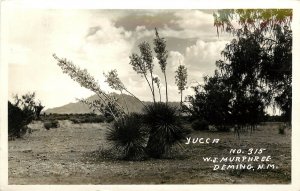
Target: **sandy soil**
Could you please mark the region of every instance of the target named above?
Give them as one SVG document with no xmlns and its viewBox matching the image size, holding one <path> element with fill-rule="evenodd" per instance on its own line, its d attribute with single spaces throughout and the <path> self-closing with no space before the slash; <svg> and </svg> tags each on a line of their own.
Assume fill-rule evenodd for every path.
<svg viewBox="0 0 300 191">
<path fill-rule="evenodd" d="M 33 132 L 20 139 L 9 141 L 9 184 L 206 184 L 210 183 L 235 184 L 288 184 L 291 180 L 291 130 L 287 128 L 285 136 L 278 134 L 278 124 L 268 124 L 261 126 L 251 135 L 247 134 L 243 134 L 239 140 L 232 132 L 199 132 L 193 131 L 190 137 L 217 138 L 221 140 L 218 144 L 182 144 L 183 149 L 175 148 L 168 159 L 150 159 L 143 161 L 123 161 L 109 158 L 110 153 L 106 152 L 108 145 L 105 141 L 104 136 L 108 124 L 74 124 L 69 121 L 60 121 L 60 128 L 47 130 L 43 128 L 42 122 L 37 121 L 30 125 L 33 130 Z M 257 170 L 235 170 L 213 171 L 214 162 L 204 162 L 202 157 L 214 157 L 231 156 L 228 151 L 232 148 L 240 148 L 247 152 L 249 148 L 266 148 L 262 155 L 272 157 L 271 163 L 276 165 L 279 169 Z"/>
</svg>

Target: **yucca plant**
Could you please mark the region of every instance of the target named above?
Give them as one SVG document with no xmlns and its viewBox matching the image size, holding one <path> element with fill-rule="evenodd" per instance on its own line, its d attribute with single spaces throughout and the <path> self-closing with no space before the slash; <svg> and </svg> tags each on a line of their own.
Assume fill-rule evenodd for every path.
<svg viewBox="0 0 300 191">
<path fill-rule="evenodd" d="M 132 113 L 125 116 L 124 118 L 114 121 L 112 125 L 108 129 L 106 134 L 106 138 L 112 145 L 114 149 L 118 150 L 122 154 L 122 158 L 126 160 L 138 160 L 143 158 L 145 152 L 144 152 L 147 141 L 147 129 L 143 126 L 142 119 L 141 115 L 134 113 Z"/>
<path fill-rule="evenodd" d="M 149 137 L 146 149 L 148 155 L 155 158 L 161 158 L 165 154 L 170 151 L 171 147 L 175 144 L 179 144 L 188 135 L 190 131 L 182 126 L 177 112 L 177 108 L 161 102 L 158 102 L 147 106 L 144 110 L 144 122 L 146 126 L 149 130 Z"/>
</svg>

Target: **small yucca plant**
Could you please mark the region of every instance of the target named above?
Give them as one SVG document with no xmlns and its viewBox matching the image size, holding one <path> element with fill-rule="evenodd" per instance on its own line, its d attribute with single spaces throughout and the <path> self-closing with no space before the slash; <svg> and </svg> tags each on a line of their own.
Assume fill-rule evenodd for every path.
<svg viewBox="0 0 300 191">
<path fill-rule="evenodd" d="M 122 153 L 122 158 L 126 160 L 137 160 L 141 159 L 144 155 L 144 149 L 146 145 L 146 142 L 147 132 L 143 125 L 141 116 L 138 114 L 132 113 L 128 115 L 123 116 L 125 117 L 124 118 L 114 121 L 112 125 L 108 130 L 106 134 L 106 136 L 107 140 L 111 143 L 113 147 Z"/>
<path fill-rule="evenodd" d="M 171 106 L 165 103 L 159 102 L 147 106 L 144 110 L 144 121 L 145 125 L 149 128 L 149 137 L 146 149 L 149 156 L 156 158 L 161 158 L 165 153 L 169 152 L 172 146 L 177 143 L 179 144 L 188 135 L 190 131 L 181 125 L 179 117 L 177 113 L 177 108 Z"/>
</svg>

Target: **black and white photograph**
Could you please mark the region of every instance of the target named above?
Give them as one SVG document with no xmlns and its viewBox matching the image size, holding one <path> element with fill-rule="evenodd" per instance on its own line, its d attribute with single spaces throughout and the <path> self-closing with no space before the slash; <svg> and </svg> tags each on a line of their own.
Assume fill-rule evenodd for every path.
<svg viewBox="0 0 300 191">
<path fill-rule="evenodd" d="M 292 146 L 292 139 L 299 140 L 293 132 L 297 127 L 293 121 L 296 116 L 294 106 L 295 70 L 295 46 L 300 44 L 293 38 L 299 28 L 295 23 L 297 12 L 293 7 L 209 8 L 200 7 L 175 9 L 161 8 L 126 8 L 122 9 L 114 8 L 41 8 L 22 6 L 11 7 L 3 5 L 1 17 L 1 58 L 2 91 L 6 96 L 1 97 L 1 140 L 7 144 L 1 148 L 1 163 L 6 160 L 2 175 L 6 177 L 7 189 L 11 185 L 196 185 L 291 185 L 295 183 L 292 173 L 294 169 Z M 6 78 L 6 85 L 2 80 Z"/>
</svg>

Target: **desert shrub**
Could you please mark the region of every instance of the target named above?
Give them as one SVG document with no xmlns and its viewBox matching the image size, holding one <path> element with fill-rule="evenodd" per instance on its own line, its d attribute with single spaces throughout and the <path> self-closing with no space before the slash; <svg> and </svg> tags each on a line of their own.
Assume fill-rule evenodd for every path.
<svg viewBox="0 0 300 191">
<path fill-rule="evenodd" d="M 146 150 L 148 155 L 155 158 L 161 158 L 165 154 L 170 151 L 171 148 L 174 144 L 179 143 L 189 134 L 189 130 L 183 127 L 177 114 L 177 108 L 161 102 L 151 104 L 144 108 L 144 122 L 146 126 L 149 130 L 149 137 Z"/>
<path fill-rule="evenodd" d="M 48 130 L 52 128 L 58 128 L 59 126 L 59 122 L 55 120 L 51 120 L 53 121 L 48 121 L 44 122 L 44 127 Z"/>
<path fill-rule="evenodd" d="M 279 126 L 278 129 L 278 133 L 284 135 L 285 133 L 285 131 L 286 125 L 283 124 Z"/>
<path fill-rule="evenodd" d="M 9 137 L 14 137 L 19 138 L 26 133 L 27 129 L 27 125 L 34 119 L 34 111 L 26 108 L 24 109 L 23 110 L 16 105 L 11 103 L 12 102 L 8 102 L 8 133 Z"/>
<path fill-rule="evenodd" d="M 8 102 L 8 134 L 11 139 L 18 138 L 22 137 L 27 131 L 28 129 L 27 125 L 33 121 L 35 119 L 39 118 L 41 112 L 44 107 L 45 106 L 42 106 L 40 101 L 36 101 L 35 98 L 35 94 L 34 92 L 32 93 L 28 93 L 21 96 L 17 95 L 17 94 L 13 97 L 14 101 L 13 103 L 9 101 Z"/>
<path fill-rule="evenodd" d="M 133 113 L 128 115 L 127 115 L 120 119 L 113 122 L 111 126 L 109 127 L 107 132 L 106 135 L 106 139 L 111 143 L 114 148 L 122 153 L 122 157 L 123 159 L 132 160 L 137 160 L 141 159 L 144 155 L 144 149 L 146 144 L 146 140 L 147 132 L 145 128 L 143 126 L 141 115 Z"/>
<path fill-rule="evenodd" d="M 198 120 L 193 121 L 191 126 L 192 126 L 193 129 L 197 131 L 209 130 L 209 125 L 207 121 L 206 120 L 202 120 L 196 119 Z"/>
</svg>

